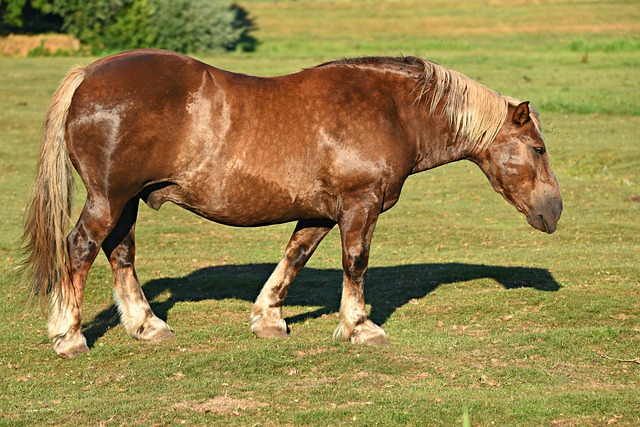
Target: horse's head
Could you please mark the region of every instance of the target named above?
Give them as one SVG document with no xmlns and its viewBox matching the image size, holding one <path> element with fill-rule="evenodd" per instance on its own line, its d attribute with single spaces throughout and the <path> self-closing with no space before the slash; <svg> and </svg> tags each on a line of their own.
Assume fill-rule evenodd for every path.
<svg viewBox="0 0 640 427">
<path fill-rule="evenodd" d="M 475 153 L 471 160 L 478 164 L 490 181 L 494 189 L 526 216 L 528 223 L 536 229 L 549 233 L 554 232 L 562 211 L 562 201 L 559 186 L 550 166 L 543 138 L 537 124 L 537 119 L 531 117 L 528 101 L 516 105 L 509 105 L 507 117 L 495 140 L 487 147 Z"/>
</svg>

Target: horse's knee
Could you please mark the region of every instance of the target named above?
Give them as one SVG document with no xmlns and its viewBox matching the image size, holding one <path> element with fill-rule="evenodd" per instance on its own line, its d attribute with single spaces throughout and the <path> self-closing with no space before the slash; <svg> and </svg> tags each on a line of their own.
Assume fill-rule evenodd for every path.
<svg viewBox="0 0 640 427">
<path fill-rule="evenodd" d="M 364 247 L 360 245 L 350 247 L 346 250 L 343 256 L 343 267 L 344 271 L 351 280 L 356 281 L 364 276 L 368 268 L 369 254 L 368 248 Z"/>
<path fill-rule="evenodd" d="M 76 261 L 84 261 L 91 257 L 92 254 L 97 253 L 98 249 L 98 243 L 90 237 L 83 226 L 76 226 L 69 234 L 67 238 L 67 246 L 70 258 Z"/>
</svg>

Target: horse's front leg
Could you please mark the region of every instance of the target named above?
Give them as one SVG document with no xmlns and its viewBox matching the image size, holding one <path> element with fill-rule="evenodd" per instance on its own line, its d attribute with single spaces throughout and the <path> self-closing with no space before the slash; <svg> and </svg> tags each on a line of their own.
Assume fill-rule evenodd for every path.
<svg viewBox="0 0 640 427">
<path fill-rule="evenodd" d="M 340 322 L 334 333 L 334 339 L 343 339 L 359 344 L 389 344 L 384 330 L 369 320 L 366 313 L 364 297 L 364 280 L 367 270 L 372 236 L 380 210 L 374 206 L 370 209 L 362 205 L 363 200 L 349 211 L 344 213 L 339 224 L 342 241 L 343 287 L 340 311 Z"/>
<path fill-rule="evenodd" d="M 297 274 L 304 266 L 322 240 L 334 226 L 334 222 L 326 220 L 300 220 L 297 225 L 287 246 L 283 257 L 263 287 L 251 311 L 252 332 L 258 337 L 267 338 L 288 338 L 288 328 L 282 316 L 282 306 L 291 283 Z"/>
</svg>

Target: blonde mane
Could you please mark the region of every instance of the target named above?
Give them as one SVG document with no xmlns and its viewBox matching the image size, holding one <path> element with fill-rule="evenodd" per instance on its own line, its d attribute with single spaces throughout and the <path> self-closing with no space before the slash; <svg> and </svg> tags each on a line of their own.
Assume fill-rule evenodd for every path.
<svg viewBox="0 0 640 427">
<path fill-rule="evenodd" d="M 454 133 L 454 140 L 474 143 L 480 150 L 487 147 L 494 141 L 506 118 L 509 105 L 516 106 L 521 102 L 514 98 L 504 96 L 487 88 L 479 83 L 456 71 L 425 60 L 419 60 L 423 66 L 423 71 L 414 90 L 417 94 L 416 103 L 424 101 L 431 114 L 434 114 L 439 105 Z M 538 128 L 537 117 L 533 116 L 533 120 Z"/>
<path fill-rule="evenodd" d="M 414 91 L 417 95 L 415 101 L 416 105 L 423 101 L 433 116 L 439 106 L 454 134 L 454 141 L 465 141 L 473 144 L 479 149 L 483 149 L 489 146 L 494 140 L 506 119 L 509 105 L 517 106 L 521 101 L 514 98 L 502 95 L 484 86 L 461 73 L 454 70 L 423 59 L 409 56 L 396 58 L 380 57 L 349 58 L 319 65 L 318 67 L 331 65 L 372 66 L 386 68 L 399 68 L 406 71 L 407 67 L 418 68 L 418 75 L 411 73 L 418 80 Z M 537 113 L 533 111 L 532 119 L 539 130 L 539 125 Z"/>
</svg>

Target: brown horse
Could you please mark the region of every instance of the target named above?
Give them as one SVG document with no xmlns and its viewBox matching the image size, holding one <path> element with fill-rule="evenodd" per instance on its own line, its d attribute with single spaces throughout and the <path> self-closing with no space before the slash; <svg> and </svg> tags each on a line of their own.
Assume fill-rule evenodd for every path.
<svg viewBox="0 0 640 427">
<path fill-rule="evenodd" d="M 343 288 L 339 324 L 333 337 L 357 343 L 387 343 L 384 331 L 366 317 L 363 288 L 372 235 L 379 215 L 394 206 L 409 175 L 462 159 L 469 159 L 482 169 L 496 191 L 523 213 L 534 228 L 552 234 L 562 211 L 560 192 L 548 160 L 536 115 L 523 103 L 495 93 L 457 72 L 414 57 L 349 59 L 328 63 L 287 76 L 262 78 L 226 72 L 173 52 L 147 49 L 116 54 L 70 71 L 55 93 L 47 115 L 34 188 L 26 219 L 25 238 L 31 282 L 35 294 L 50 300 L 49 337 L 56 353 L 65 358 L 89 351 L 80 329 L 86 276 L 101 247 L 115 272 L 115 297 L 123 325 L 129 334 L 142 340 L 161 340 L 173 335 L 167 324 L 154 315 L 143 293 L 134 268 L 134 230 L 140 198 L 155 210 L 168 200 L 217 223 L 244 227 L 298 221 L 282 259 L 262 289 L 251 312 L 252 330 L 259 337 L 287 337 L 287 327 L 282 316 L 282 304 L 293 279 L 334 225 L 338 224 L 342 243 Z M 67 239 L 72 189 L 72 165 L 77 170 L 87 190 L 86 204 Z"/>
</svg>

